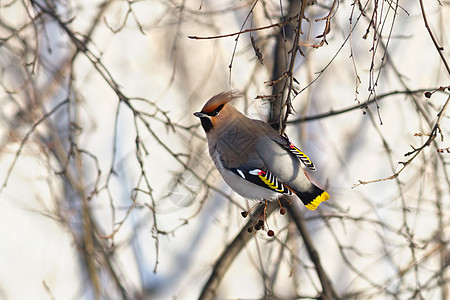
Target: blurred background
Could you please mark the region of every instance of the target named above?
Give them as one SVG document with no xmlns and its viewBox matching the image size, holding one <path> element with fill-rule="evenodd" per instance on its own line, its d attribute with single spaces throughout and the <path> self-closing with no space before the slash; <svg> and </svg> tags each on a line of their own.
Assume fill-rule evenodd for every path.
<svg viewBox="0 0 450 300">
<path fill-rule="evenodd" d="M 210 1 L 206 0 L 26 1 L 0 1 L 0 295 L 0 299 L 197 299 L 288 299 L 449 299 L 450 229 L 450 109 L 448 105 L 450 94 L 450 2 L 446 0 L 425 1 L 335 0 L 300 1 L 244 0 Z M 248 234 L 248 221 L 240 215 L 255 204 L 231 192 L 213 166 L 199 120 L 193 116 L 213 94 L 234 89 L 243 94 L 233 105 L 250 117 L 268 121 L 277 129 L 285 129 L 291 140 L 307 153 L 318 169 L 310 178 L 329 192 L 331 199 L 312 212 L 294 202 L 285 216 L 276 209 L 266 219 L 275 236 L 269 238 L 264 230 Z"/>
</svg>

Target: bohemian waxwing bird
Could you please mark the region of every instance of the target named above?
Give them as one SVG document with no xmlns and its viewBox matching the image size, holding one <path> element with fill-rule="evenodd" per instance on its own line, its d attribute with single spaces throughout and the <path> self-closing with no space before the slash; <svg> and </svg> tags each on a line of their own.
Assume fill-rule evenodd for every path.
<svg viewBox="0 0 450 300">
<path fill-rule="evenodd" d="M 309 158 L 298 148 L 291 143 L 287 137 L 279 135 L 273 128 L 263 121 L 247 118 L 229 103 L 237 97 L 234 92 L 224 92 L 212 97 L 204 106 L 200 112 L 195 112 L 194 116 L 200 118 L 201 124 L 206 134 L 210 155 L 223 179 L 234 191 L 246 198 L 258 200 L 274 200 L 283 195 L 297 195 L 308 209 L 315 210 L 320 203 L 329 199 L 329 194 L 312 183 L 302 168 L 302 164 L 308 169 L 314 171 L 315 167 Z"/>
</svg>

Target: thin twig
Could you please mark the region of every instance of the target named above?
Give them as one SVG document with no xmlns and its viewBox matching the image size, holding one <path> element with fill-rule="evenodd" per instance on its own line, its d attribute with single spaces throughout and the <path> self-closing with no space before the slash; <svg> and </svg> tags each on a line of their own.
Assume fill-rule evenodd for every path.
<svg viewBox="0 0 450 300">
<path fill-rule="evenodd" d="M 408 95 L 421 93 L 428 92 L 431 90 L 438 91 L 445 91 L 440 88 L 435 89 L 429 88 L 431 89 L 423 89 L 399 91 L 386 92 L 386 93 L 378 95 L 376 99 L 374 98 L 362 104 L 358 104 L 345 108 L 337 110 L 331 110 L 328 112 L 322 113 L 315 115 L 303 117 L 298 118 L 293 120 L 287 121 L 288 124 L 292 124 L 310 121 L 327 118 L 327 117 L 334 116 L 352 111 L 358 109 L 364 109 L 370 105 L 374 104 L 381 100 L 390 96 L 403 94 Z"/>
<path fill-rule="evenodd" d="M 234 36 L 236 35 L 240 35 L 245 33 L 263 30 L 276 27 L 281 27 L 294 20 L 298 17 L 297 16 L 293 16 L 293 17 L 287 19 L 286 21 L 273 24 L 256 28 L 252 28 L 233 33 L 220 35 L 210 36 L 188 36 L 188 38 L 192 39 L 201 40 L 216 39 Z"/>
<path fill-rule="evenodd" d="M 437 41 L 432 32 L 427 19 L 426 14 L 422 0 L 419 0 L 420 5 L 422 13 L 422 18 L 423 16 L 425 26 L 429 34 L 438 53 L 445 67 L 448 74 L 450 75 L 450 67 L 444 55 L 444 47 L 440 46 Z"/>
</svg>

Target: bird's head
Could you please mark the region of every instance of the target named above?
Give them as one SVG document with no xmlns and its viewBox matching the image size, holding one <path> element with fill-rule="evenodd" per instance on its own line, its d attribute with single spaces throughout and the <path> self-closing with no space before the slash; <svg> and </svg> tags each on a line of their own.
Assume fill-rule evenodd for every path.
<svg viewBox="0 0 450 300">
<path fill-rule="evenodd" d="M 202 126 L 206 133 L 217 126 L 226 125 L 226 122 L 232 119 L 231 116 L 236 114 L 237 110 L 227 103 L 232 101 L 238 97 L 237 93 L 233 91 L 223 92 L 214 96 L 210 99 L 209 99 L 200 112 L 195 112 L 193 116 L 200 118 Z"/>
</svg>

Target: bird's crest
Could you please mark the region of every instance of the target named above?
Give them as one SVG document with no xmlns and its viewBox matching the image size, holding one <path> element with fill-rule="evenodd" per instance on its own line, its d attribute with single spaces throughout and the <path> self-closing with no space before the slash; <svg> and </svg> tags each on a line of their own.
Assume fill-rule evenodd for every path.
<svg viewBox="0 0 450 300">
<path fill-rule="evenodd" d="M 201 112 L 206 113 L 210 113 L 217 109 L 219 106 L 224 105 L 232 101 L 240 96 L 236 91 L 229 91 L 227 92 L 223 92 L 216 95 L 211 98 L 204 106 L 201 111 Z"/>
</svg>

